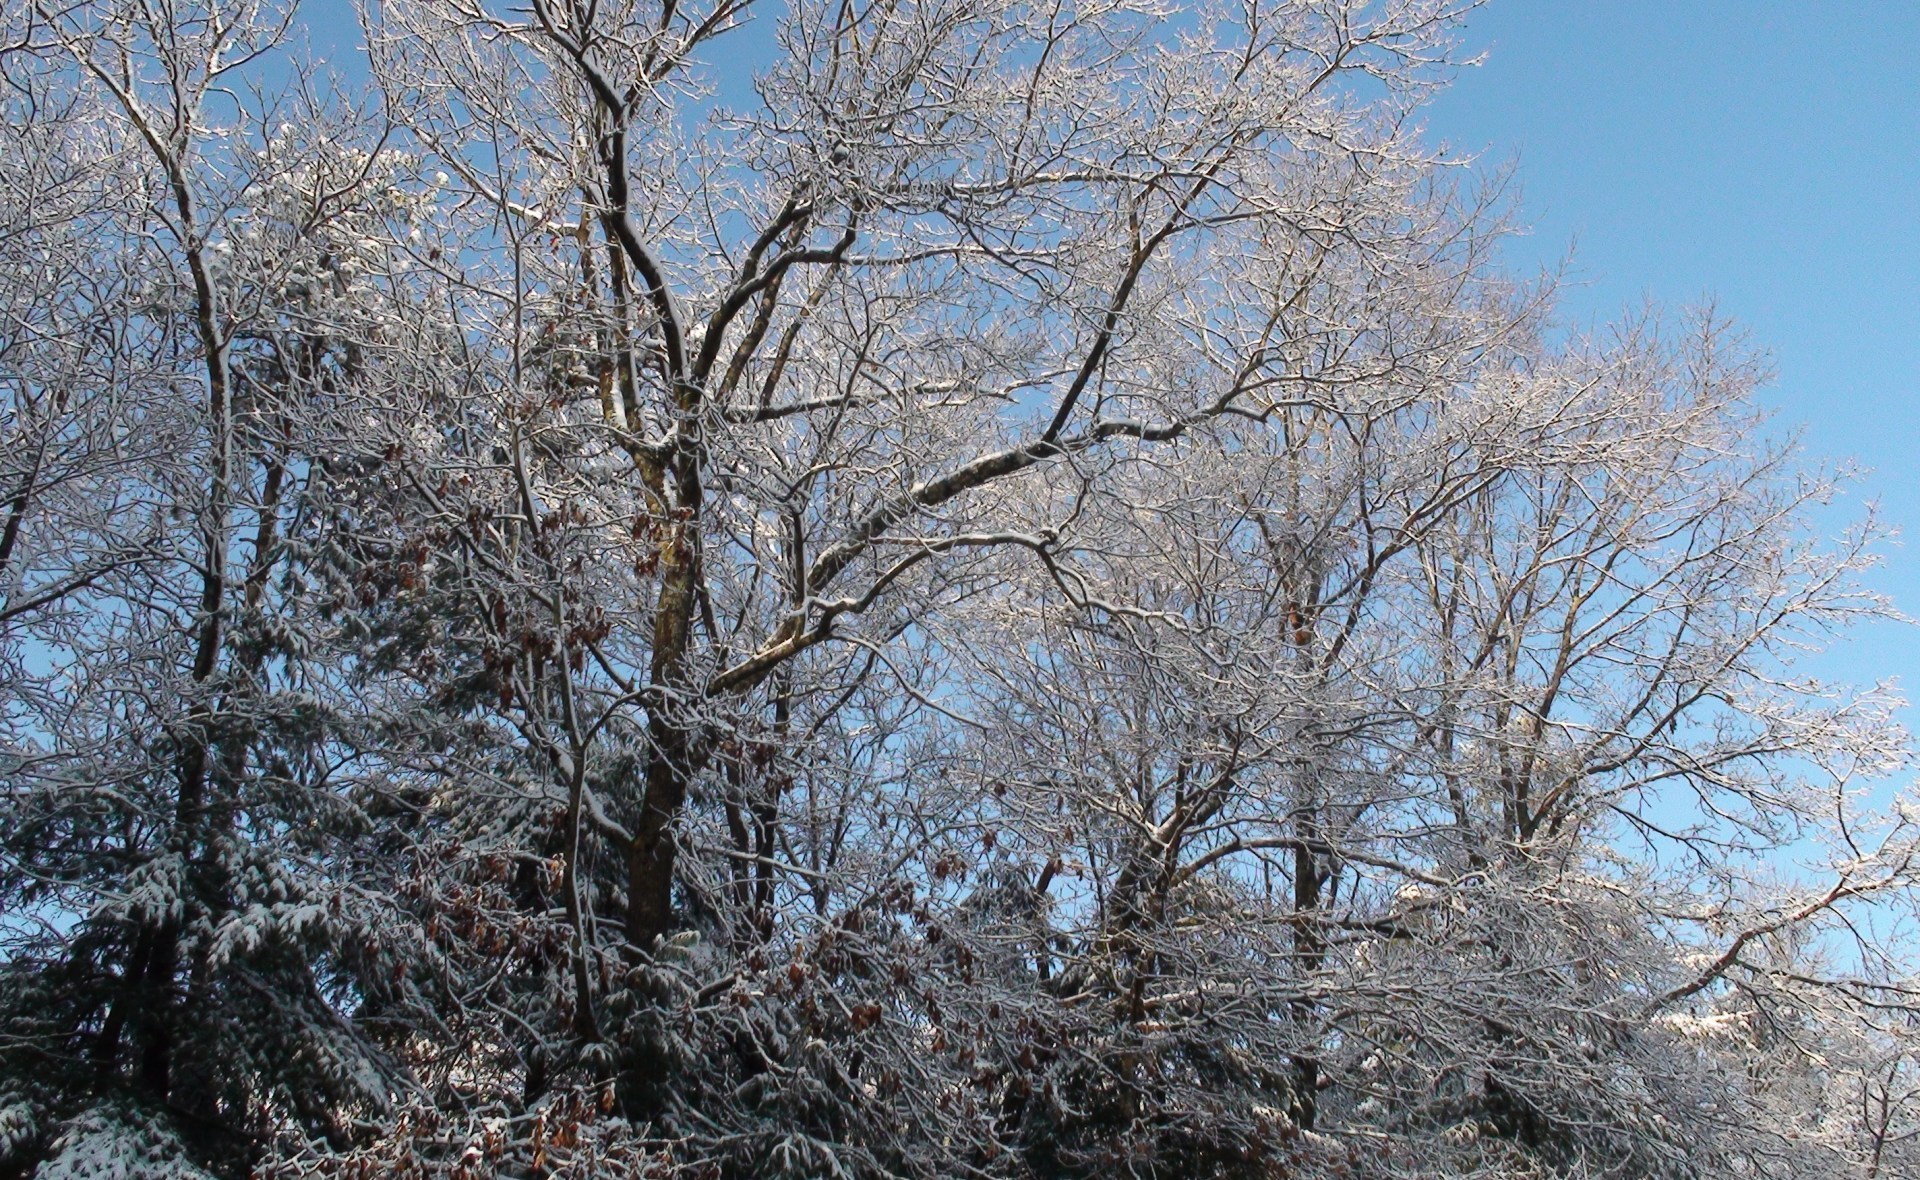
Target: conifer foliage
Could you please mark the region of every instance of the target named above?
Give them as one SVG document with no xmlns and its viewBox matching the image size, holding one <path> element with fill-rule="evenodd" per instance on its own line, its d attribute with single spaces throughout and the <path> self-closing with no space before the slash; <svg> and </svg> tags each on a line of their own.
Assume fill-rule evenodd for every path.
<svg viewBox="0 0 1920 1180">
<path fill-rule="evenodd" d="M 1920 1173 L 1920 986 L 1901 931 L 1920 883 L 1920 812 L 1895 782 L 1911 754 L 1887 693 L 1821 684 L 1797 664 L 1851 624 L 1893 614 L 1858 586 L 1879 527 L 1828 540 L 1811 522 L 1836 488 L 1756 413 L 1757 357 L 1713 316 L 1643 317 L 1585 336 L 1554 326 L 1551 287 L 1501 270 L 1502 179 L 1433 145 L 1420 106 L 1449 76 L 1462 4 L 1412 0 L 368 0 L 362 58 L 313 62 L 305 16 L 272 0 L 8 0 L 0 47 L 0 1177 L 317 1177 L 1890 1177 Z"/>
</svg>

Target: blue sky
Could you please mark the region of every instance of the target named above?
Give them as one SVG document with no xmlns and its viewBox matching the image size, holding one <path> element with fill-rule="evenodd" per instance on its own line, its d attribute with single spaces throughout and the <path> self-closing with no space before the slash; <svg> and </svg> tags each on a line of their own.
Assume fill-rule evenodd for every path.
<svg viewBox="0 0 1920 1180">
<path fill-rule="evenodd" d="M 1763 396 L 1782 426 L 1803 425 L 1809 452 L 1873 468 L 1830 524 L 1837 526 L 1869 496 L 1908 537 L 1871 581 L 1912 615 L 1920 611 L 1920 350 L 1920 0 L 1496 0 L 1470 18 L 1465 43 L 1486 56 L 1434 104 L 1426 118 L 1431 135 L 1495 161 L 1516 159 L 1528 235 L 1509 250 L 1520 267 L 1552 266 L 1574 252 L 1563 312 L 1576 325 L 1610 318 L 1649 299 L 1674 308 L 1710 297 L 1770 354 L 1778 377 Z M 1855 680 L 1900 677 L 1920 696 L 1920 628 L 1880 627 L 1857 635 L 1816 663 L 1820 674 Z"/>
</svg>

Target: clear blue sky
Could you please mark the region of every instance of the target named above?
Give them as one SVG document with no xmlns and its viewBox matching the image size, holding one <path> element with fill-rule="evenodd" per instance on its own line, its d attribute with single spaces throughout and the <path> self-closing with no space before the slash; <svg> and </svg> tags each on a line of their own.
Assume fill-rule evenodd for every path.
<svg viewBox="0 0 1920 1180">
<path fill-rule="evenodd" d="M 1911 472 L 1920 447 L 1920 0 L 1493 0 L 1468 21 L 1466 47 L 1486 55 L 1433 105 L 1426 120 L 1433 136 L 1497 162 L 1518 159 L 1523 215 L 1532 232 L 1509 251 L 1518 267 L 1554 266 L 1574 252 L 1562 307 L 1574 324 L 1611 318 L 1650 299 L 1675 308 L 1711 297 L 1772 355 L 1779 379 L 1764 395 L 1783 425 L 1804 424 L 1808 451 L 1872 468 L 1834 524 L 1870 496 L 1909 537 L 1872 581 L 1910 612 L 1920 616 L 1920 485 Z M 1888 628 L 1859 635 L 1817 666 L 1823 674 L 1857 680 L 1899 676 L 1920 696 L 1920 628 Z M 315 42 L 348 72 L 358 37 L 347 0 L 308 0 L 302 8 Z M 750 33 L 736 36 L 747 58 L 756 46 Z"/>
<path fill-rule="evenodd" d="M 1854 502 L 1871 495 L 1908 538 L 1871 581 L 1910 614 L 1920 615 L 1920 367 L 1920 0 L 1492 0 L 1467 25 L 1467 47 L 1486 54 L 1432 108 L 1426 121 L 1433 136 L 1496 160 L 1517 159 L 1528 236 L 1509 251 L 1520 266 L 1554 265 L 1573 247 L 1574 265 L 1562 304 L 1573 323 L 1607 319 L 1650 298 L 1672 307 L 1711 297 L 1770 353 L 1778 378 L 1763 396 L 1783 424 L 1803 423 L 1808 451 L 1870 466 Z M 1858 680 L 1900 676 L 1908 692 L 1920 697 L 1920 628 L 1887 627 L 1860 634 L 1818 664 L 1821 674 Z"/>
</svg>

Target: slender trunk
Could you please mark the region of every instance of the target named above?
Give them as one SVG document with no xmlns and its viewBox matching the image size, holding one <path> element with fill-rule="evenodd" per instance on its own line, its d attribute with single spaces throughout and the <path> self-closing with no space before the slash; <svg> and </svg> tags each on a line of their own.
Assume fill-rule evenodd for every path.
<svg viewBox="0 0 1920 1180">
<path fill-rule="evenodd" d="M 11 563 L 25 517 L 32 502 L 32 496 L 37 484 L 46 451 L 46 441 L 44 436 L 35 451 L 34 459 L 17 494 L 9 501 L 4 529 L 0 529 L 0 587 L 4 587 L 4 579 Z"/>
<path fill-rule="evenodd" d="M 656 940 L 670 933 L 673 925 L 672 896 L 676 850 L 673 828 L 702 755 L 695 731 L 699 713 L 683 696 L 688 687 L 684 682 L 696 598 L 697 551 L 690 536 L 692 520 L 676 522 L 662 556 L 650 682 L 656 693 L 648 721 L 649 749 L 641 811 L 629 851 L 627 934 L 629 943 L 643 953 L 651 953 Z"/>
<path fill-rule="evenodd" d="M 1317 825 L 1310 815 L 1302 814 L 1296 822 L 1301 839 L 1294 852 L 1294 954 L 1296 982 L 1304 992 L 1306 982 L 1323 964 L 1326 943 L 1314 923 L 1325 878 L 1314 847 L 1318 839 Z M 1321 1066 L 1316 1055 L 1303 1053 L 1292 1056 L 1293 1114 L 1299 1127 L 1309 1131 L 1315 1126 Z M 1304 1033 L 1313 1020 L 1313 1003 L 1303 997 L 1292 1002 L 1293 1018 Z"/>
<path fill-rule="evenodd" d="M 209 441 L 206 500 L 201 509 L 201 563 L 191 680 L 199 696 L 181 730 L 176 807 L 167 849 L 181 862 L 187 893 L 178 911 L 187 916 L 197 908 L 193 895 L 197 864 L 203 853 L 208 781 L 217 735 L 217 696 L 212 687 L 224 643 L 232 470 L 233 427 L 227 335 L 221 327 L 218 295 L 204 256 L 191 189 L 179 145 L 162 145 L 157 138 L 151 140 L 168 172 L 186 260 L 195 293 L 194 326 L 205 368 Z M 179 1014 L 178 979 L 185 918 L 163 923 L 156 931 L 143 978 L 129 990 L 138 995 L 139 1051 L 137 1078 L 142 1087 L 163 1100 L 169 1096 Z"/>
<path fill-rule="evenodd" d="M 582 721 L 572 685 L 573 665 L 565 646 L 568 628 L 563 609 L 556 609 L 556 632 L 562 636 L 562 657 L 556 664 L 568 748 L 565 766 L 568 794 L 563 880 L 564 903 L 573 939 L 571 963 L 575 992 L 574 1031 L 581 1044 L 593 1044 L 601 1039 L 595 1007 L 591 958 L 597 940 L 591 928 L 591 916 L 582 895 L 580 868 L 590 740 L 582 734 Z M 556 593 L 556 604 L 564 599 Z"/>
<path fill-rule="evenodd" d="M 563 888 L 567 914 L 574 941 L 572 960 L 575 994 L 574 1028 L 580 1042 L 591 1044 L 601 1039 L 595 1008 L 590 958 L 595 940 L 589 927 L 579 876 L 579 865 L 582 854 L 581 834 L 585 785 L 584 758 L 583 754 L 571 782 L 567 820 L 569 845 L 565 854 Z"/>
<path fill-rule="evenodd" d="M 627 939 L 643 955 L 673 928 L 672 892 L 675 868 L 674 829 L 692 778 L 707 753 L 697 731 L 702 717 L 686 677 L 695 609 L 699 601 L 702 486 L 701 387 L 689 359 L 686 326 L 660 262 L 631 222 L 626 123 L 631 109 L 573 32 L 563 30 L 543 3 L 534 8 L 553 42 L 572 58 L 600 110 L 599 153 L 605 192 L 600 223 L 617 261 L 610 267 L 617 309 L 624 320 L 631 278 L 637 278 L 657 316 L 661 376 L 673 407 L 673 448 L 663 466 L 638 449 L 633 454 L 656 511 L 667 516 L 668 534 L 661 553 L 650 672 L 649 749 L 639 816 L 628 853 Z M 617 354 L 622 381 L 630 380 L 631 366 L 624 338 Z M 635 427 L 638 407 L 622 406 L 622 415 Z"/>
</svg>

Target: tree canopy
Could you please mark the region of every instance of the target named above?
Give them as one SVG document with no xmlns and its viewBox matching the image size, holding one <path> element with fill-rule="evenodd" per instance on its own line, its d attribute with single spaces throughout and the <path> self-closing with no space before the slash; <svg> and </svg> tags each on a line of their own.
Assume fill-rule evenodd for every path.
<svg viewBox="0 0 1920 1180">
<path fill-rule="evenodd" d="M 1836 539 L 1815 518 L 1838 485 L 1756 409 L 1762 357 L 1714 314 L 1645 314 L 1581 333 L 1555 321 L 1552 283 L 1503 268 L 1505 176 L 1435 146 L 1420 111 L 1455 66 L 1456 0 L 370 0 L 362 61 L 313 62 L 301 13 L 274 0 L 8 0 L 0 22 L 0 1177 L 347 1177 L 1890 1177 L 1920 1173 L 1920 981 L 1903 928 L 1920 884 L 1920 810 L 1896 780 L 1912 754 L 1889 691 L 1823 684 L 1805 661 L 1856 621 L 1896 616 L 1857 582 L 1885 531 L 1870 518 Z"/>
</svg>

